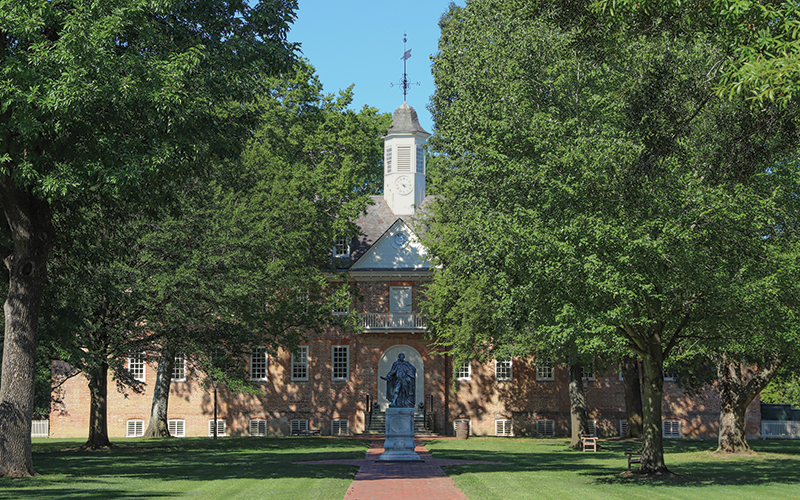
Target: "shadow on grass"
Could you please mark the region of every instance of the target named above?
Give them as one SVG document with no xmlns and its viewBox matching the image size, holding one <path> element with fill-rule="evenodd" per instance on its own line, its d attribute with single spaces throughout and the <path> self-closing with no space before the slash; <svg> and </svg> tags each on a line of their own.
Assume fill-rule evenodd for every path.
<svg viewBox="0 0 800 500">
<path fill-rule="evenodd" d="M 643 476 L 627 473 L 627 460 L 623 452 L 641 449 L 641 443 L 634 441 L 614 441 L 602 442 L 603 449 L 596 453 L 584 453 L 566 449 L 566 440 L 528 440 L 530 451 L 524 451 L 526 440 L 517 440 L 517 446 L 493 445 L 481 450 L 479 445 L 472 446 L 441 441 L 430 441 L 425 444 L 435 458 L 499 461 L 504 465 L 488 465 L 476 464 L 447 466 L 444 471 L 450 476 L 468 474 L 518 471 L 522 473 L 548 472 L 565 474 L 565 480 L 571 474 L 588 477 L 597 483 L 610 484 L 661 484 L 673 486 L 749 485 L 776 484 L 800 484 L 800 476 L 796 473 L 800 466 L 800 442 L 753 441 L 751 445 L 757 453 L 750 455 L 723 455 L 715 453 L 716 440 L 685 440 L 665 442 L 665 462 L 674 475 L 656 476 Z"/>
<path fill-rule="evenodd" d="M 215 440 L 206 438 L 182 438 L 178 439 L 144 439 L 117 441 L 115 449 L 96 451 L 82 451 L 75 449 L 80 443 L 73 441 L 34 442 L 34 466 L 39 476 L 23 480 L 0 478 L 0 499 L 33 498 L 75 498 L 88 499 L 125 498 L 165 498 L 182 495 L 159 487 L 151 487 L 149 481 L 155 481 L 162 485 L 170 481 L 208 481 L 238 479 L 334 479 L 353 480 L 358 467 L 346 465 L 323 465 L 303 466 L 291 465 L 295 461 L 312 460 L 363 459 L 369 443 L 365 441 L 321 438 L 227 438 Z M 127 482 L 136 484 L 135 491 L 124 489 Z"/>
</svg>

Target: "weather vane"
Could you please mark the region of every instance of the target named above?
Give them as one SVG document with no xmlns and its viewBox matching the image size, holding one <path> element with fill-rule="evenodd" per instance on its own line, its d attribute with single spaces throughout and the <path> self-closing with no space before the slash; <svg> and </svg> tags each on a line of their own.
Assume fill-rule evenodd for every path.
<svg viewBox="0 0 800 500">
<path fill-rule="evenodd" d="M 406 102 L 408 90 L 409 90 L 410 86 L 415 85 L 420 86 L 419 82 L 410 83 L 407 77 L 407 68 L 406 70 L 407 61 L 411 56 L 411 49 L 406 50 L 407 36 L 404 32 L 404 54 L 401 58 L 403 61 L 404 69 L 403 76 L 399 83 L 393 83 L 389 84 L 393 87 L 396 85 L 398 85 L 402 88 L 404 97 L 404 103 Z"/>
</svg>

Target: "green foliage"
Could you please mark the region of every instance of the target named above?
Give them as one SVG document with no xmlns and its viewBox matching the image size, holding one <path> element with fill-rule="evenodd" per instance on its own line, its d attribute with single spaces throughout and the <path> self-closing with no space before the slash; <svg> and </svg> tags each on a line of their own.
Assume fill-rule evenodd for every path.
<svg viewBox="0 0 800 500">
<path fill-rule="evenodd" d="M 786 371 L 776 375 L 762 392 L 760 398 L 763 403 L 782 404 L 789 404 L 793 408 L 800 408 L 800 375 Z"/>
<path fill-rule="evenodd" d="M 699 2 L 689 2 L 682 0 L 595 0 L 592 7 L 596 12 L 610 14 L 612 20 L 604 20 L 613 23 L 613 17 L 633 17 L 638 19 L 667 18 L 681 25 L 687 32 L 708 33 L 724 37 L 730 48 L 720 67 L 726 74 L 716 85 L 718 95 L 732 98 L 742 94 L 759 106 L 769 100 L 784 106 L 790 106 L 800 87 L 800 76 L 796 68 L 800 65 L 800 46 L 798 35 L 800 31 L 800 4 L 790 0 L 764 0 L 756 2 L 748 0 L 718 0 Z"/>
<path fill-rule="evenodd" d="M 465 7 L 452 6 L 440 22 L 442 33 L 433 71 L 437 88 L 431 107 L 438 134 L 430 140 L 432 152 L 448 159 L 432 163 L 442 196 L 433 205 L 425 240 L 438 264 L 426 306 L 436 341 L 458 358 L 494 351 L 529 352 L 534 345 L 550 344 L 563 355 L 624 344 L 645 360 L 645 380 L 660 380 L 664 361 L 676 350 L 720 344 L 729 336 L 745 339 L 756 328 L 789 341 L 797 301 L 798 185 L 796 106 L 753 109 L 744 99 L 721 99 L 714 90 L 722 75 L 716 70 L 725 57 L 726 36 L 684 30 L 667 15 L 621 19 L 611 29 L 595 28 L 595 15 L 585 2 L 506 2 L 472 1 Z M 660 418 L 649 423 L 653 442 L 645 439 L 645 449 L 660 446 Z M 644 385 L 659 399 L 661 385 Z"/>
</svg>

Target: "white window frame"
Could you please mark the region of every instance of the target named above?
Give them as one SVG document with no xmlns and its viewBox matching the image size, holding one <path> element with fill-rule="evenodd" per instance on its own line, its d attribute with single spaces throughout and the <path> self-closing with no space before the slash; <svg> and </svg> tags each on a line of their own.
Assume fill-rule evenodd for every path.
<svg viewBox="0 0 800 500">
<path fill-rule="evenodd" d="M 591 371 L 587 373 L 586 369 L 587 368 L 583 367 L 582 374 L 582 379 L 586 381 L 596 381 L 594 364 L 592 364 L 590 368 Z"/>
<path fill-rule="evenodd" d="M 513 378 L 513 359 L 501 360 L 495 359 L 495 379 L 498 381 L 511 381 Z"/>
<path fill-rule="evenodd" d="M 350 435 L 349 424 L 349 419 L 332 419 L 331 424 L 331 436 L 346 436 Z"/>
<path fill-rule="evenodd" d="M 472 375 L 471 366 L 471 360 L 466 360 L 468 361 L 464 361 L 460 369 L 456 371 L 456 380 L 471 380 L 471 373 Z"/>
<path fill-rule="evenodd" d="M 186 355 L 182 353 L 175 354 L 172 377 L 171 382 L 186 382 L 187 362 Z"/>
<path fill-rule="evenodd" d="M 251 381 L 264 381 L 268 380 L 269 357 L 268 354 L 267 347 L 263 346 L 255 346 L 251 348 L 249 371 Z M 263 354 L 263 360 L 259 359 Z"/>
<path fill-rule="evenodd" d="M 554 381 L 554 366 L 550 362 L 546 360 L 536 362 L 536 381 Z"/>
<path fill-rule="evenodd" d="M 349 380 L 349 370 L 350 358 L 349 345 L 332 345 L 331 354 L 331 358 L 332 380 L 337 381 L 344 381 Z M 338 359 L 337 358 L 337 353 L 339 354 Z"/>
<path fill-rule="evenodd" d="M 226 437 L 227 425 L 226 420 L 222 419 L 217 419 L 216 423 L 217 427 L 217 437 Z M 213 432 L 214 428 L 214 420 L 209 418 L 208 423 L 208 436 L 213 438 L 214 434 Z"/>
<path fill-rule="evenodd" d="M 133 437 L 142 437 L 144 434 L 144 420 L 140 419 L 130 419 L 126 421 L 126 437 L 130 438 Z"/>
<path fill-rule="evenodd" d="M 135 381 L 146 382 L 146 361 L 145 352 L 133 355 L 128 358 L 128 370 Z"/>
<path fill-rule="evenodd" d="M 413 310 L 413 288 L 410 286 L 390 286 L 390 313 L 403 314 L 410 314 Z"/>
<path fill-rule="evenodd" d="M 682 438 L 682 424 L 681 420 L 673 419 L 666 419 L 662 421 L 662 435 L 664 439 L 678 439 Z"/>
<path fill-rule="evenodd" d="M 250 436 L 254 436 L 263 437 L 267 435 L 267 419 L 250 419 L 248 428 Z"/>
<path fill-rule="evenodd" d="M 344 237 L 337 237 L 334 241 L 332 252 L 334 258 L 349 258 L 350 254 L 350 238 Z"/>
<path fill-rule="evenodd" d="M 387 146 L 385 149 L 385 158 L 384 158 L 386 169 L 386 173 L 389 174 L 392 172 L 392 157 L 393 153 L 392 148 L 391 146 Z"/>
<path fill-rule="evenodd" d="M 554 419 L 537 419 L 536 422 L 537 437 L 554 437 L 555 432 Z"/>
<path fill-rule="evenodd" d="M 291 381 L 309 381 L 309 346 L 298 346 L 297 350 L 297 354 L 293 353 L 291 355 Z"/>
<path fill-rule="evenodd" d="M 620 419 L 619 424 L 619 429 L 620 437 L 624 437 L 627 431 L 627 419 Z"/>
<path fill-rule="evenodd" d="M 290 424 L 290 431 L 293 432 L 297 431 L 304 432 L 309 430 L 309 423 L 308 419 L 291 419 Z"/>
<path fill-rule="evenodd" d="M 495 436 L 513 436 L 513 424 L 512 420 L 508 419 L 495 419 Z"/>
<path fill-rule="evenodd" d="M 185 437 L 185 420 L 181 419 L 173 419 L 168 421 L 168 428 L 169 432 L 172 437 Z"/>
</svg>

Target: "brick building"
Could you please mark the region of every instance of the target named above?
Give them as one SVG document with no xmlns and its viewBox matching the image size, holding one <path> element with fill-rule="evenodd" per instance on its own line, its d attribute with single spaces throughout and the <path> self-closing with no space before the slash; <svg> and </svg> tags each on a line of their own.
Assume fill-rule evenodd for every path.
<svg viewBox="0 0 800 500">
<path fill-rule="evenodd" d="M 393 125 L 385 138 L 384 195 L 374 197 L 375 204 L 357 221 L 362 233 L 351 241 L 337 240 L 332 252 L 342 272 L 331 276 L 333 282 L 347 281 L 363 300 L 353 300 L 350 306 L 356 308 L 363 331 L 357 334 L 332 328 L 309 337 L 296 354 L 283 351 L 270 357 L 263 348 L 254 347 L 249 361 L 250 377 L 259 394 L 219 393 L 217 428 L 220 435 L 287 435 L 293 430 L 314 429 L 326 434 L 365 433 L 373 403 L 378 402 L 381 412 L 388 405 L 384 384 L 380 381 L 400 352 L 417 368 L 417 402 L 424 402 L 430 430 L 450 435 L 457 420 L 467 420 L 473 435 L 564 436 L 569 434 L 569 406 L 566 367 L 536 364 L 533 359 L 496 360 L 486 363 L 470 362 L 454 370 L 450 357 L 434 353 L 425 337 L 425 323 L 419 309 L 421 286 L 429 277 L 432 269 L 414 230 L 412 215 L 425 204 L 425 142 L 430 134 L 420 127 L 415 110 L 404 103 L 393 114 Z M 179 358 L 172 377 L 168 419 L 173 436 L 207 436 L 213 427 L 213 394 L 203 388 L 185 359 Z M 671 437 L 715 436 L 720 409 L 715 390 L 705 391 L 704 396 L 686 396 L 672 381 L 666 381 L 664 406 L 664 435 Z M 109 437 L 140 436 L 149 417 L 156 366 L 132 357 L 127 366 L 147 385 L 144 394 L 119 393 L 111 383 L 108 397 Z M 624 392 L 617 370 L 591 375 L 584 382 L 591 423 L 599 436 L 616 436 L 625 425 Z M 78 376 L 59 387 L 59 403 L 53 405 L 50 418 L 50 437 L 84 437 L 88 435 L 89 394 L 85 378 Z M 757 437 L 760 427 L 760 410 L 758 398 L 748 408 L 747 433 Z M 64 363 L 54 363 L 54 374 L 65 369 Z"/>
</svg>

